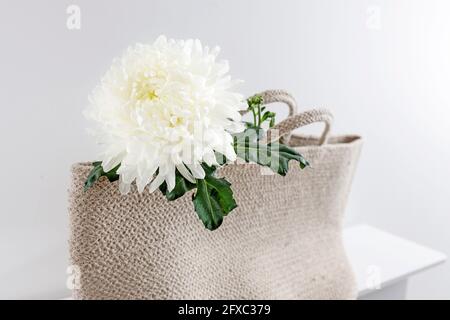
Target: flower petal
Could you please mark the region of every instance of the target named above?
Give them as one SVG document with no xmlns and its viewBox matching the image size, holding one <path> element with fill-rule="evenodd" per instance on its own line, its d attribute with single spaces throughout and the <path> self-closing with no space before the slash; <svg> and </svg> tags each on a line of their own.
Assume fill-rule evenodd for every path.
<svg viewBox="0 0 450 320">
<path fill-rule="evenodd" d="M 129 193 L 131 188 L 131 184 L 123 182 L 119 177 L 119 190 L 122 195 L 125 195 Z"/>
<path fill-rule="evenodd" d="M 167 186 L 169 192 L 173 190 L 175 186 L 175 166 L 172 164 L 171 163 L 168 167 L 167 173 L 165 179 Z"/>
<path fill-rule="evenodd" d="M 200 164 L 196 163 L 192 164 L 187 164 L 187 166 L 190 170 L 191 171 L 194 178 L 199 179 L 204 179 L 205 177 L 205 173 L 203 169 Z"/>
<path fill-rule="evenodd" d="M 152 193 L 157 189 L 158 189 L 160 185 L 164 182 L 165 178 L 165 175 L 160 173 L 154 178 L 149 187 L 149 192 Z"/>
<path fill-rule="evenodd" d="M 149 189 L 153 193 L 165 180 L 169 190 L 174 188 L 176 180 L 176 170 L 191 183 L 206 176 L 201 164 L 216 165 L 215 152 L 220 152 L 231 160 L 236 158 L 232 145 L 232 138 L 230 134 L 243 129 L 239 111 L 242 107 L 243 96 L 233 89 L 237 82 L 228 75 L 229 66 L 227 61 L 216 59 L 219 52 L 218 48 L 209 49 L 198 40 L 174 40 L 161 36 L 152 44 L 137 44 L 128 48 L 122 57 L 114 60 L 113 64 L 89 97 L 89 106 L 84 115 L 96 124 L 96 129 L 91 131 L 103 149 L 101 158 L 104 170 L 109 171 L 121 163 L 119 171 L 121 192 L 128 192 L 135 180 L 138 191 L 142 192 L 150 184 Z M 154 177 L 157 169 L 159 173 Z"/>
<path fill-rule="evenodd" d="M 189 182 L 194 183 L 196 182 L 194 177 L 193 176 L 188 170 L 185 165 L 181 163 L 182 164 L 177 165 L 176 167 L 182 176 L 189 181 Z"/>
</svg>

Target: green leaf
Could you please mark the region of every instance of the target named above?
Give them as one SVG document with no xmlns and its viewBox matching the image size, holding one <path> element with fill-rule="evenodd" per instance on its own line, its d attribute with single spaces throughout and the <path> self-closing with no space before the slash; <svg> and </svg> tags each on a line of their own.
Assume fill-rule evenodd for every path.
<svg viewBox="0 0 450 320">
<path fill-rule="evenodd" d="M 110 182 L 113 182 L 119 179 L 119 175 L 117 173 L 118 168 L 119 170 L 120 164 L 118 165 L 114 168 L 107 172 L 104 172 L 102 165 L 102 162 L 98 161 L 92 163 L 93 167 L 93 168 L 89 174 L 86 181 L 84 185 L 84 190 L 86 191 L 94 185 L 102 176 L 106 176 Z"/>
<path fill-rule="evenodd" d="M 107 177 L 110 182 L 113 182 L 119 180 L 119 174 L 118 176 L 117 171 L 120 167 L 120 164 L 111 170 L 105 173 L 104 171 L 103 174 L 103 175 Z"/>
<path fill-rule="evenodd" d="M 269 167 L 275 172 L 284 176 L 288 172 L 290 160 L 298 161 L 302 170 L 309 165 L 308 161 L 299 153 L 295 150 L 283 144 L 277 142 L 269 144 L 262 144 L 257 141 L 244 140 L 240 139 L 234 139 L 234 148 L 237 155 L 239 157 L 247 162 L 252 162 Z"/>
<path fill-rule="evenodd" d="M 263 121 L 267 120 L 267 119 L 272 117 L 273 113 L 269 111 L 266 111 L 263 115 L 261 120 Z"/>
<path fill-rule="evenodd" d="M 223 211 L 223 214 L 226 215 L 238 206 L 233 196 L 233 193 L 231 188 L 231 184 L 226 180 L 222 178 L 217 178 L 212 175 L 209 175 L 204 178 L 208 186 L 208 190 L 214 191 L 216 192 L 216 196 Z"/>
<path fill-rule="evenodd" d="M 101 165 L 101 161 L 99 165 L 98 162 L 94 162 L 96 163 L 93 163 L 94 167 L 90 172 L 84 185 L 84 189 L 86 192 L 89 188 L 93 186 L 96 181 L 101 177 L 103 171 Z"/>
<path fill-rule="evenodd" d="M 222 224 L 224 213 L 222 208 L 217 198 L 217 192 L 211 194 L 211 190 L 209 189 L 206 181 L 202 179 L 203 180 L 197 180 L 197 191 L 193 198 L 194 207 L 196 212 L 206 228 L 212 231 L 218 228 Z"/>
<path fill-rule="evenodd" d="M 296 150 L 278 142 L 268 144 L 269 149 L 271 152 L 272 159 L 275 159 L 275 164 L 278 159 L 279 167 L 278 173 L 284 176 L 288 171 L 289 167 L 288 164 L 291 159 L 298 162 L 301 169 L 303 169 L 310 165 L 308 161 L 299 153 Z"/>
<path fill-rule="evenodd" d="M 244 122 L 246 128 L 250 128 L 254 127 L 254 126 L 253 122 L 249 122 L 248 121 Z"/>
<path fill-rule="evenodd" d="M 233 193 L 231 188 L 231 184 L 224 178 L 218 178 L 215 176 L 217 167 L 209 166 L 205 164 L 202 164 L 202 168 L 203 168 L 205 172 L 205 176 L 204 180 L 205 180 L 207 184 L 211 194 L 216 193 L 217 198 L 225 215 L 226 215 L 230 212 L 237 207 L 237 205 L 233 197 Z"/>
<path fill-rule="evenodd" d="M 224 216 L 225 216 L 238 206 L 234 198 L 230 183 L 223 178 L 217 178 L 215 175 L 216 167 L 212 167 L 202 164 L 202 166 L 205 172 L 205 178 L 197 180 L 197 191 L 193 198 L 194 206 L 195 210 L 207 229 L 214 230 L 219 227 L 222 222 Z"/>
<path fill-rule="evenodd" d="M 265 130 L 261 128 L 252 126 L 251 127 L 247 127 L 243 132 L 233 134 L 234 143 L 237 143 L 237 141 L 241 144 L 243 144 L 247 142 L 255 142 L 258 140 L 262 139 L 265 135 Z"/>
<path fill-rule="evenodd" d="M 274 127 L 275 123 L 275 116 L 273 118 L 272 116 L 269 123 L 269 127 L 271 128 Z"/>
<path fill-rule="evenodd" d="M 177 199 L 184 195 L 187 192 L 195 188 L 196 184 L 192 183 L 183 177 L 177 170 L 176 173 L 175 182 L 175 186 L 173 190 L 169 192 L 167 190 L 167 186 L 166 182 L 163 182 L 159 188 L 164 195 L 166 196 L 167 200 L 172 201 Z"/>
<path fill-rule="evenodd" d="M 215 158 L 217 162 L 219 165 L 223 165 L 226 164 L 227 160 L 226 156 L 221 153 L 217 152 L 215 152 Z"/>
</svg>

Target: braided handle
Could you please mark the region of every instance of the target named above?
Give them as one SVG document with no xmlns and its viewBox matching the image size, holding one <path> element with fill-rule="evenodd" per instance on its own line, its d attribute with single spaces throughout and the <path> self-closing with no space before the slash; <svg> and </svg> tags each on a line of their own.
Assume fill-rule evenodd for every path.
<svg viewBox="0 0 450 320">
<path fill-rule="evenodd" d="M 276 125 L 268 131 L 267 137 L 267 141 L 270 142 L 274 140 L 278 137 L 282 138 L 286 136 L 290 137 L 291 132 L 296 129 L 313 123 L 320 122 L 325 122 L 325 128 L 319 141 L 319 145 L 325 144 L 327 141 L 333 119 L 333 115 L 329 111 L 325 109 L 315 109 L 311 110 L 297 114 L 286 119 Z M 285 143 L 289 143 L 289 138 L 282 142 Z"/>
<path fill-rule="evenodd" d="M 263 98 L 264 104 L 268 104 L 278 102 L 282 102 L 286 104 L 288 106 L 289 110 L 289 117 L 293 116 L 297 111 L 297 104 L 293 96 L 287 92 L 283 90 L 267 90 L 257 94 L 262 96 Z M 247 114 L 248 110 L 243 110 L 239 112 L 241 113 L 241 115 Z"/>
</svg>

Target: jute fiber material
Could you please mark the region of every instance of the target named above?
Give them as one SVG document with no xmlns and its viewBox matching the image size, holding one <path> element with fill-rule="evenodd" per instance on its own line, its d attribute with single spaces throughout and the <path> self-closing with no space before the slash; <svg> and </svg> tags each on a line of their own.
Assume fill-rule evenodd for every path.
<svg viewBox="0 0 450 320">
<path fill-rule="evenodd" d="M 228 165 L 220 169 L 219 175 L 224 176 L 231 182 L 238 207 L 225 218 L 221 227 L 214 231 L 206 230 L 193 209 L 192 192 L 169 203 L 160 192 L 138 194 L 135 185 L 131 193 L 125 196 L 120 195 L 117 182 L 111 183 L 104 177 L 85 193 L 82 187 L 92 167 L 90 163 L 75 164 L 72 168 L 72 182 L 70 190 L 70 259 L 79 271 L 78 287 L 73 293 L 76 299 L 351 299 L 356 297 L 355 281 L 342 244 L 342 221 L 354 171 L 359 157 L 362 142 L 359 136 L 328 137 L 332 116 L 327 110 L 316 110 L 295 114 L 295 100 L 283 91 L 268 91 L 263 93 L 266 103 L 282 101 L 290 106 L 290 116 L 276 126 L 285 142 L 296 148 L 311 163 L 311 167 L 302 170 L 292 161 L 287 176 L 268 173 L 256 164 L 242 164 Z M 326 123 L 326 129 L 320 138 L 290 134 L 293 129 L 318 121 Z"/>
</svg>

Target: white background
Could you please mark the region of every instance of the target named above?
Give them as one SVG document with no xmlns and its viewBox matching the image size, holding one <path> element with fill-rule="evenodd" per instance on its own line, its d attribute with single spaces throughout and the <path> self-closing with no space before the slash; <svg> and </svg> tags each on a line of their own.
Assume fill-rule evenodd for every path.
<svg viewBox="0 0 450 320">
<path fill-rule="evenodd" d="M 302 108 L 322 106 L 331 109 L 335 115 L 334 133 L 359 133 L 365 137 L 365 145 L 348 205 L 347 224 L 366 222 L 450 254 L 450 92 L 450 1 L 352 0 L 307 1 L 287 0 L 193 0 L 49 1 L 0 0 L 0 144 L 1 148 L 0 167 L 0 298 L 58 298 L 70 295 L 65 286 L 68 258 L 68 232 L 67 191 L 70 165 L 76 161 L 95 160 L 95 146 L 85 131 L 86 123 L 81 114 L 87 103 L 87 97 L 115 57 L 134 42 L 152 42 L 160 33 L 175 38 L 195 37 L 212 46 L 217 44 L 222 47 L 222 57 L 230 60 L 232 75 L 245 80 L 242 91 L 246 95 L 268 88 L 283 88 L 295 94 Z M 408 298 L 450 298 L 450 263 L 413 278 L 408 289 Z M 81 30 L 68 30 L 66 9 L 72 3 L 81 8 Z"/>
</svg>

